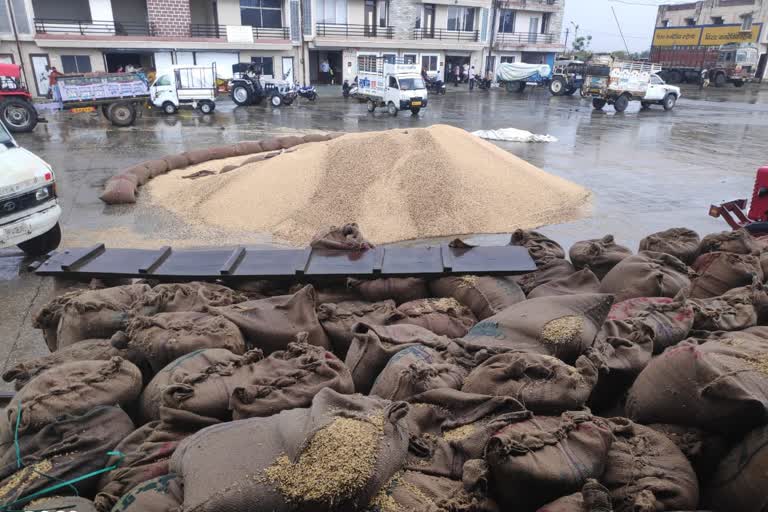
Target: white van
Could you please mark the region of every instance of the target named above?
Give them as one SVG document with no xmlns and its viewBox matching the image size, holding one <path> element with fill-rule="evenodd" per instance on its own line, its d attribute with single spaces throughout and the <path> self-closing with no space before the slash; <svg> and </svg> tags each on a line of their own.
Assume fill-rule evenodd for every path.
<svg viewBox="0 0 768 512">
<path fill-rule="evenodd" d="M 203 114 L 210 114 L 215 110 L 216 84 L 216 66 L 211 66 L 172 66 L 168 69 L 158 71 L 156 79 L 150 88 L 150 100 L 154 106 L 159 108 L 169 115 L 176 113 L 181 106 L 189 105 L 194 109 L 198 107 Z"/>
<path fill-rule="evenodd" d="M 417 115 L 422 108 L 426 108 L 428 101 L 426 85 L 416 64 L 397 62 L 386 62 L 382 57 L 362 56 L 358 58 L 358 96 L 368 98 L 368 112 L 374 112 L 377 107 L 386 107 L 389 114 L 396 115 L 399 111 L 410 110 L 413 115 Z"/>
<path fill-rule="evenodd" d="M 61 209 L 57 201 L 55 177 L 51 166 L 31 152 L 19 147 L 4 125 L 0 121 L 0 249 L 17 246 L 30 256 L 41 256 L 57 248 L 61 240 L 61 232 L 59 222 L 61 215 Z"/>
</svg>

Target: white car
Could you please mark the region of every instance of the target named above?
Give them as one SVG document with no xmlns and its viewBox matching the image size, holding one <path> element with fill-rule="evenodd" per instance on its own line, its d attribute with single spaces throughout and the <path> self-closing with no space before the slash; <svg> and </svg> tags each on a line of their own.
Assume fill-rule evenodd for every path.
<svg viewBox="0 0 768 512">
<path fill-rule="evenodd" d="M 57 248 L 61 240 L 61 232 L 59 222 L 61 210 L 57 200 L 55 178 L 54 173 L 50 165 L 32 153 L 20 147 L 0 121 L 0 249 L 17 246 L 30 256 L 41 256 Z"/>
<path fill-rule="evenodd" d="M 661 105 L 668 111 L 673 109 L 677 101 L 681 95 L 681 91 L 679 87 L 667 84 L 656 74 L 652 74 L 650 80 L 646 93 L 641 102 L 642 109 L 650 108 L 650 105 L 655 104 Z"/>
</svg>

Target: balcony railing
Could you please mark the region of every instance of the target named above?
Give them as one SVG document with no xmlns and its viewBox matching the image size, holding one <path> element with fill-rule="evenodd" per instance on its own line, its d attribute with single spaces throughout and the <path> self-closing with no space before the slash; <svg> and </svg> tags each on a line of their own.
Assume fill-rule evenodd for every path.
<svg viewBox="0 0 768 512">
<path fill-rule="evenodd" d="M 392 39 L 394 36 L 394 27 L 388 26 L 384 27 L 359 24 L 340 24 L 318 23 L 316 27 L 316 33 L 318 37 L 329 37 L 350 39 L 359 38 L 377 38 Z"/>
<path fill-rule="evenodd" d="M 34 18 L 35 29 L 37 34 L 62 34 L 97 35 L 113 36 L 115 35 L 138 36 L 152 36 L 154 32 L 150 23 L 146 22 L 130 22 L 62 19 Z"/>
<path fill-rule="evenodd" d="M 549 6 L 553 7 L 559 4 L 561 0 L 501 0 L 500 8 L 519 7 L 544 7 Z"/>
<path fill-rule="evenodd" d="M 427 40 L 432 39 L 446 41 L 452 41 L 475 42 L 479 41 L 479 31 L 458 31 L 442 29 L 415 28 L 413 32 L 413 39 L 420 40 Z"/>
<path fill-rule="evenodd" d="M 533 32 L 517 32 L 513 33 L 501 32 L 495 33 L 495 43 L 502 45 L 516 45 L 539 44 L 555 44 L 559 43 L 559 38 L 554 34 L 545 34 Z"/>
<path fill-rule="evenodd" d="M 190 24 L 190 36 L 193 38 L 206 38 L 227 39 L 227 34 L 226 25 L 204 24 Z M 267 28 L 252 27 L 254 39 L 289 39 L 289 27 Z"/>
</svg>

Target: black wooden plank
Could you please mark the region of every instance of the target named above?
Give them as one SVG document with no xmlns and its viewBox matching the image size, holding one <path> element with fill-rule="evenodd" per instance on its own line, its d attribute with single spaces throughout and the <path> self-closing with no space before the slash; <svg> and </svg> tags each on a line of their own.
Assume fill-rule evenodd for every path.
<svg viewBox="0 0 768 512">
<path fill-rule="evenodd" d="M 457 274 L 473 273 L 494 274 L 531 272 L 537 268 L 527 249 L 523 247 L 511 246 L 493 246 L 491 247 L 475 247 L 470 249 L 462 248 L 447 248 L 443 249 L 451 254 L 452 261 L 452 273 Z"/>
<path fill-rule="evenodd" d="M 303 250 L 301 256 L 297 258 L 295 268 L 295 273 L 298 277 L 304 275 L 308 268 L 312 255 L 313 249 L 309 247 Z"/>
<path fill-rule="evenodd" d="M 239 246 L 233 250 L 230 256 L 220 270 L 220 274 L 225 275 L 232 275 L 237 268 L 244 258 L 247 250 L 243 247 Z"/>
<path fill-rule="evenodd" d="M 47 275 L 51 273 L 60 273 L 63 271 L 62 264 L 69 265 L 91 251 L 92 247 L 87 247 L 85 248 L 75 248 L 56 251 L 45 261 L 41 264 L 36 272 L 42 275 Z"/>
<path fill-rule="evenodd" d="M 377 247 L 373 250 L 375 251 L 375 255 L 373 269 L 373 274 L 381 274 L 383 268 L 386 248 L 381 247 Z"/>
<path fill-rule="evenodd" d="M 409 275 L 432 274 L 440 274 L 443 270 L 440 247 L 387 247 L 384 251 L 384 259 L 382 269 L 382 274 L 387 275 Z"/>
<path fill-rule="evenodd" d="M 89 248 L 82 254 L 78 257 L 69 259 L 61 262 L 61 268 L 66 271 L 73 271 L 84 265 L 87 262 L 101 255 L 105 249 L 105 245 L 103 244 L 97 244 Z"/>
<path fill-rule="evenodd" d="M 295 276 L 297 266 L 304 255 L 305 250 L 276 250 L 268 249 L 266 250 L 250 250 L 246 252 L 243 260 L 232 275 L 235 276 L 258 276 L 262 278 L 279 277 L 291 277 Z"/>
<path fill-rule="evenodd" d="M 78 273 L 91 274 L 95 276 L 104 277 L 112 276 L 117 277 L 130 277 L 140 275 L 140 266 L 151 259 L 157 259 L 158 250 L 127 249 L 108 249 L 98 257 L 86 263 L 78 269 Z"/>
<path fill-rule="evenodd" d="M 454 263 L 454 256 L 451 248 L 448 244 L 444 244 L 440 246 L 442 268 L 443 273 L 450 273 L 453 271 Z"/>
<path fill-rule="evenodd" d="M 338 250 L 318 249 L 313 251 L 305 274 L 308 276 L 333 276 L 346 275 L 350 276 L 369 275 L 373 274 L 373 270 L 376 260 L 377 253 L 373 250 L 359 251 L 348 251 Z"/>
<path fill-rule="evenodd" d="M 232 253 L 231 249 L 217 249 L 212 250 L 197 250 L 175 251 L 156 269 L 153 275 L 160 275 L 172 277 L 209 278 L 220 276 L 220 270 Z"/>
<path fill-rule="evenodd" d="M 149 257 L 139 266 L 138 270 L 140 274 L 152 274 L 162 263 L 166 261 L 171 254 L 172 250 L 170 246 L 162 246 L 156 253 Z"/>
</svg>

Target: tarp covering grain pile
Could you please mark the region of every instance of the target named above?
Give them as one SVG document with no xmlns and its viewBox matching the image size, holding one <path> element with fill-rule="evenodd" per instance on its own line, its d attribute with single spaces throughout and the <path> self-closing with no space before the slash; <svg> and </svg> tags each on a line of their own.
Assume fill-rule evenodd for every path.
<svg viewBox="0 0 768 512">
<path fill-rule="evenodd" d="M 245 165 L 224 174 L 218 174 L 217 162 L 208 162 L 205 167 L 213 174 L 196 180 L 184 179 L 190 170 L 174 171 L 155 179 L 146 186 L 153 202 L 176 213 L 190 222 L 233 231 L 264 232 L 296 245 L 305 245 L 320 228 L 352 221 L 365 227 L 367 237 L 375 243 L 461 234 L 512 232 L 516 229 L 565 222 L 580 216 L 590 194 L 586 189 L 543 171 L 513 155 L 460 129 L 443 125 L 428 128 L 347 134 L 327 142 L 303 144 L 275 157 Z"/>
<path fill-rule="evenodd" d="M 745 232 L 713 234 L 700 241 L 697 234 L 685 231 L 686 261 L 679 259 L 678 229 L 649 236 L 637 254 L 610 236 L 575 243 L 568 262 L 563 246 L 534 231 L 515 231 L 510 243 L 526 247 L 537 262 L 537 270 L 522 276 L 456 276 L 435 278 L 339 279 L 320 283 L 266 282 L 219 284 L 92 283 L 92 289 L 77 289 L 53 299 L 34 319 L 53 354 L 19 364 L 2 375 L 21 389 L 0 417 L 0 511 L 62 508 L 82 512 L 485 512 L 670 512 L 675 511 L 764 512 L 768 504 L 765 482 L 768 455 L 768 327 L 762 267 L 713 265 L 718 260 L 758 261 L 768 254 L 768 245 Z M 353 226 L 318 233 L 314 246 L 368 250 L 365 236 Z"/>
</svg>

